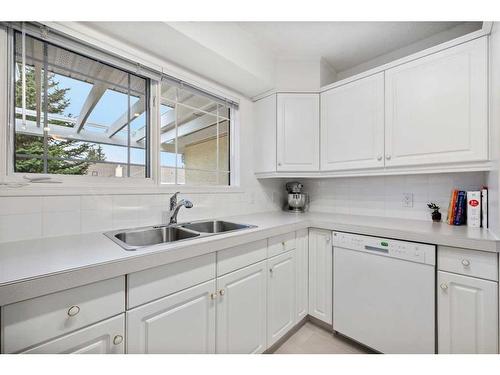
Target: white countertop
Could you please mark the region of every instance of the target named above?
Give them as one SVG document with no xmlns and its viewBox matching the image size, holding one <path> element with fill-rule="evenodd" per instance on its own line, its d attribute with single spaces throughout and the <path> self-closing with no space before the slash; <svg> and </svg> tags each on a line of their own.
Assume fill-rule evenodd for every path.
<svg viewBox="0 0 500 375">
<path fill-rule="evenodd" d="M 92 233 L 12 242 L 0 243 L 0 306 L 49 293 L 121 275 L 235 246 L 241 244 L 308 227 L 312 227 L 434 244 L 452 246 L 492 252 L 498 252 L 500 242 L 487 230 L 422 221 L 362 216 L 318 213 L 295 214 L 280 212 L 270 212 L 241 216 L 236 216 L 224 219 L 240 223 L 258 225 L 256 228 L 173 243 L 157 245 L 134 251 L 127 251 L 100 233 Z"/>
</svg>

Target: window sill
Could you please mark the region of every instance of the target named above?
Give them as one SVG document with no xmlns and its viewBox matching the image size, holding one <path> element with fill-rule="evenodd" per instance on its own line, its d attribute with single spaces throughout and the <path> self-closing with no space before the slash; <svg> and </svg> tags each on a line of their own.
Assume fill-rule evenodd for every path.
<svg viewBox="0 0 500 375">
<path fill-rule="evenodd" d="M 137 181 L 125 181 L 119 180 L 111 182 L 73 181 L 63 181 L 60 183 L 30 183 L 24 186 L 17 187 L 6 185 L 0 185 L 0 197 L 11 196 L 43 196 L 58 195 L 62 196 L 77 195 L 118 195 L 141 194 L 147 195 L 152 194 L 171 194 L 178 191 L 182 193 L 193 193 L 202 194 L 211 193 L 215 194 L 222 193 L 242 193 L 246 190 L 238 186 L 196 186 L 156 184 L 151 180 Z M 16 179 L 8 179 L 1 182 L 5 184 L 15 184 L 27 181 Z"/>
</svg>

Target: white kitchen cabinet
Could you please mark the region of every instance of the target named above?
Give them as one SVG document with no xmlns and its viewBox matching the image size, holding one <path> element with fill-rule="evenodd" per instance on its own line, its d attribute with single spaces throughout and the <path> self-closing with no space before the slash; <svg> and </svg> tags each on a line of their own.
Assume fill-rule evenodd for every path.
<svg viewBox="0 0 500 375">
<path fill-rule="evenodd" d="M 228 274 L 217 279 L 217 288 L 218 292 L 217 303 L 217 330 L 216 349 L 217 353 L 243 354 L 260 353 L 266 350 L 266 325 L 267 303 L 267 261 L 265 260 Z"/>
<path fill-rule="evenodd" d="M 303 229 L 296 232 L 296 322 L 300 321 L 308 315 L 308 281 L 309 283 L 308 274 L 308 246 L 309 248 L 308 239 L 308 229 Z"/>
<path fill-rule="evenodd" d="M 333 251 L 331 237 L 332 231 L 311 228 L 309 232 L 309 315 L 310 315 L 328 324 L 332 324 L 332 253 Z"/>
<path fill-rule="evenodd" d="M 385 96 L 386 116 L 385 139 L 385 167 L 480 161 L 488 160 L 488 86 L 487 37 L 482 37 L 400 65 L 385 71 Z"/>
<path fill-rule="evenodd" d="M 216 282 L 212 280 L 133 309 L 127 312 L 127 345 L 128 353 L 151 353 L 204 354 L 215 353 L 216 309 Z"/>
<path fill-rule="evenodd" d="M 125 313 L 121 315 L 73 332 L 22 352 L 24 354 L 123 354 L 125 345 Z"/>
<path fill-rule="evenodd" d="M 438 353 L 444 354 L 453 353 L 467 354 L 480 353 L 484 354 L 491 353 L 498 354 L 498 283 L 481 279 L 439 271 L 438 276 Z"/>
<path fill-rule="evenodd" d="M 259 173 L 272 172 L 276 172 L 276 152 L 277 138 L 276 136 L 277 98 L 276 94 L 273 94 L 257 101 L 254 104 L 254 153 L 255 161 L 254 172 Z"/>
<path fill-rule="evenodd" d="M 279 93 L 277 96 L 277 171 L 293 171 L 297 172 L 308 171 L 319 171 L 319 94 L 289 93 Z"/>
<path fill-rule="evenodd" d="M 290 251 L 276 256 L 267 260 L 268 273 L 267 312 L 267 343 L 269 348 L 289 331 L 295 325 L 296 307 L 296 289 L 295 250 Z"/>
<path fill-rule="evenodd" d="M 329 90 L 321 94 L 321 171 L 327 171 L 383 167 L 384 161 L 384 73 L 382 72 Z"/>
</svg>

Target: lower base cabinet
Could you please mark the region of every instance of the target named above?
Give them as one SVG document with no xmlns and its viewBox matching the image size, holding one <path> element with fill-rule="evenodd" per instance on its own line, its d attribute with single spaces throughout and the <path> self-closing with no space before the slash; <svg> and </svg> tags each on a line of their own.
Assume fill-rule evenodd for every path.
<svg viewBox="0 0 500 375">
<path fill-rule="evenodd" d="M 76 331 L 22 352 L 25 354 L 123 354 L 125 345 L 125 313 L 115 317 Z"/>
<path fill-rule="evenodd" d="M 455 353 L 460 354 L 498 354 L 498 283 L 477 278 L 438 271 L 438 353 L 443 354 Z"/>
<path fill-rule="evenodd" d="M 332 280 L 333 264 L 332 231 L 310 228 L 309 233 L 309 315 L 328 324 L 332 325 Z"/>
<path fill-rule="evenodd" d="M 265 352 L 266 348 L 267 280 L 267 263 L 265 260 L 217 278 L 218 299 L 217 304 L 217 328 L 216 343 L 217 353 L 245 354 Z"/>
<path fill-rule="evenodd" d="M 268 288 L 267 299 L 268 307 L 267 322 L 268 328 L 267 342 L 269 347 L 276 343 L 282 337 L 294 326 L 296 314 L 296 286 L 295 251 L 292 250 L 271 258 L 267 260 L 268 274 Z"/>
<path fill-rule="evenodd" d="M 216 329 L 215 322 L 216 306 L 215 279 L 138 307 L 127 312 L 127 345 L 128 353 L 139 353 L 208 354 L 215 353 L 215 333 Z"/>
</svg>

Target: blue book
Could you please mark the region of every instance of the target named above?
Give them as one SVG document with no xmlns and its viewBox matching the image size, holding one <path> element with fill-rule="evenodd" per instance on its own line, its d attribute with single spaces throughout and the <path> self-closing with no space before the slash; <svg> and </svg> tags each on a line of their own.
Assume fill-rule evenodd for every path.
<svg viewBox="0 0 500 375">
<path fill-rule="evenodd" d="M 465 224 L 466 218 L 466 192 L 464 191 L 459 191 L 456 204 L 457 206 L 453 222 L 454 225 L 460 225 Z"/>
</svg>

